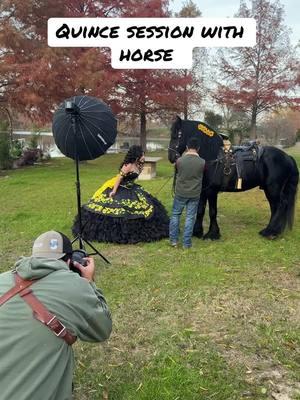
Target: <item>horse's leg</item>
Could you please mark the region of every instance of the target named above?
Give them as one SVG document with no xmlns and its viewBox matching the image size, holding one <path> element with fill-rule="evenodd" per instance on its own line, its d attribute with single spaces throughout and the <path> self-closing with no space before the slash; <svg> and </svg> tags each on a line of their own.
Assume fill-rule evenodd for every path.
<svg viewBox="0 0 300 400">
<path fill-rule="evenodd" d="M 262 229 L 259 233 L 263 236 L 272 239 L 276 238 L 282 230 L 281 226 L 279 213 L 280 199 L 280 187 L 275 184 L 266 187 L 264 191 L 270 206 L 271 216 L 268 224 L 266 228 Z"/>
<path fill-rule="evenodd" d="M 217 221 L 217 200 L 218 192 L 216 191 L 210 191 L 208 195 L 209 211 L 210 222 L 209 231 L 204 235 L 203 240 L 207 239 L 216 240 L 220 238 L 220 232 L 219 227 Z"/>
<path fill-rule="evenodd" d="M 194 226 L 193 232 L 193 236 L 195 236 L 199 238 L 202 238 L 203 234 L 203 219 L 204 217 L 207 200 L 207 197 L 205 192 L 203 191 L 200 196 L 199 204 L 198 206 L 197 217 Z"/>
<path fill-rule="evenodd" d="M 264 170 L 265 184 L 264 184 L 266 196 L 270 204 L 271 212 L 271 217 L 269 223 L 266 228 L 261 231 L 260 234 L 271 239 L 275 238 L 282 233 L 286 227 L 292 227 L 298 182 L 299 180 L 299 172 L 295 160 L 277 149 L 267 148 L 264 153 L 268 155 L 264 160 Z"/>
</svg>

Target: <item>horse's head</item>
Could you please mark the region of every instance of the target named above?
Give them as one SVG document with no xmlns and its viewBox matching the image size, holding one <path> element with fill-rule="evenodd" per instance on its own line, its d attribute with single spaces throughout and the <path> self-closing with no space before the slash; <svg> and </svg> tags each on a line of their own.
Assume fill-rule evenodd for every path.
<svg viewBox="0 0 300 400">
<path fill-rule="evenodd" d="M 223 145 L 223 139 L 217 132 L 205 123 L 200 121 L 184 120 L 177 116 L 177 117 L 171 128 L 171 138 L 168 150 L 168 158 L 171 163 L 174 163 L 178 157 L 180 157 L 185 150 L 188 142 L 191 137 L 197 137 L 200 147 L 199 155 L 207 161 L 216 159 L 220 149 Z"/>
<path fill-rule="evenodd" d="M 171 136 L 168 149 L 168 158 L 171 163 L 174 163 L 178 157 L 180 157 L 183 152 L 185 151 L 186 147 L 186 139 L 183 130 L 182 131 L 183 126 L 183 122 L 179 116 L 177 116 L 176 119 L 172 125 L 171 130 Z"/>
</svg>

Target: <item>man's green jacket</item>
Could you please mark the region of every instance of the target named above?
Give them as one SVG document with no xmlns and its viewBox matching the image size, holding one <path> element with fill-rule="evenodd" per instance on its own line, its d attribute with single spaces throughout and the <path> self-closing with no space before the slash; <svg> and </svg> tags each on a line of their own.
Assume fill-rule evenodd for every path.
<svg viewBox="0 0 300 400">
<path fill-rule="evenodd" d="M 74 364 L 72 347 L 56 335 L 42 323 L 33 317 L 32 308 L 17 294 L 0 307 L 0 400 L 72 400 L 72 379 Z M 60 260 L 30 257 L 19 259 L 14 268 L 23 279 L 40 279 L 31 286 L 34 295 L 65 325 L 68 330 L 83 341 L 98 342 L 104 341 L 110 336 L 112 324 L 110 314 L 103 295 L 92 283 L 69 270 L 68 265 Z M 0 296 L 14 286 L 14 272 L 10 271 L 0 275 Z"/>
</svg>

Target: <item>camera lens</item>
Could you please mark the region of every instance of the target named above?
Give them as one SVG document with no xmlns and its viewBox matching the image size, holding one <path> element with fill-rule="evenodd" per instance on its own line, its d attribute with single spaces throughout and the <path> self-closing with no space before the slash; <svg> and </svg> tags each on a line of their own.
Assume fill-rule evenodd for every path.
<svg viewBox="0 0 300 400">
<path fill-rule="evenodd" d="M 72 254 L 72 262 L 74 263 L 75 261 L 79 263 L 83 266 L 85 266 L 87 265 L 87 261 L 83 259 L 86 257 L 88 257 L 88 254 L 83 250 L 74 250 Z"/>
</svg>

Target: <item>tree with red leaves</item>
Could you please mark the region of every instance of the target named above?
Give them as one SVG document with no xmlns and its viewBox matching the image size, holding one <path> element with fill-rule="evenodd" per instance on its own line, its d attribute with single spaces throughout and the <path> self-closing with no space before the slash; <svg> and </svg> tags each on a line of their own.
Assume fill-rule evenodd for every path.
<svg viewBox="0 0 300 400">
<path fill-rule="evenodd" d="M 53 110 L 67 97 L 84 94 L 99 97 L 110 104 L 115 112 L 129 113 L 140 118 L 141 145 L 146 146 L 146 126 L 147 116 L 160 113 L 164 110 L 183 111 L 181 97 L 184 91 L 192 82 L 191 74 L 180 75 L 177 71 L 155 70 L 113 70 L 110 64 L 110 52 L 105 48 L 50 48 L 47 44 L 47 20 L 52 17 L 169 17 L 168 0 L 146 0 L 142 2 L 138 0 L 99 1 L 93 0 L 69 0 L 59 3 L 55 0 L 3 0 L 0 6 L 0 70 L 0 95 L 4 101 L 16 110 L 30 116 L 34 122 L 46 123 L 51 120 Z"/>
<path fill-rule="evenodd" d="M 0 101 L 23 113 L 29 115 L 34 122 L 46 123 L 51 119 L 53 109 L 65 98 L 78 94 L 87 94 L 101 97 L 104 101 L 108 101 L 118 81 L 119 71 L 113 70 L 110 65 L 110 55 L 107 49 L 91 48 L 50 48 L 47 44 L 47 20 L 52 17 L 101 17 L 118 15 L 122 1 L 113 1 L 69 0 L 62 3 L 55 0 L 26 0 L 2 0 L 0 7 Z"/>
<path fill-rule="evenodd" d="M 215 98 L 219 104 L 224 104 L 237 111 L 247 112 L 251 119 L 250 135 L 256 138 L 256 125 L 258 115 L 266 111 L 275 109 L 285 104 L 290 104 L 295 100 L 292 95 L 295 85 L 297 66 L 297 61 L 294 56 L 295 52 L 290 44 L 288 31 L 283 23 L 284 15 L 284 9 L 277 0 L 251 0 L 251 7 L 248 8 L 245 1 L 241 2 L 240 9 L 236 17 L 254 17 L 257 24 L 257 44 L 252 48 L 237 48 L 220 52 L 218 65 L 220 69 L 222 81 L 219 85 Z"/>
<path fill-rule="evenodd" d="M 140 144 L 146 150 L 146 125 L 148 116 L 157 117 L 163 112 L 167 113 L 171 111 L 178 113 L 182 111 L 176 100 L 179 88 L 185 87 L 185 78 L 174 72 L 167 70 L 129 70 L 124 72 L 122 79 L 119 85 L 118 100 L 122 108 L 122 112 L 138 118 L 140 123 Z"/>
<path fill-rule="evenodd" d="M 147 116 L 156 116 L 161 117 L 162 113 L 168 114 L 173 113 L 183 113 L 186 119 L 191 111 L 191 105 L 196 103 L 200 105 L 201 99 L 201 94 L 200 85 L 202 81 L 199 71 L 201 66 L 198 55 L 192 71 L 182 70 L 131 70 L 124 71 L 122 79 L 119 86 L 119 100 L 122 105 L 122 111 L 138 117 L 140 122 L 140 144 L 146 149 L 146 130 Z M 149 0 L 141 2 L 135 1 L 135 7 L 128 10 L 124 16 L 137 17 L 168 17 L 169 13 L 167 7 L 169 2 L 165 0 Z M 184 5 L 177 17 L 194 17 L 202 14 L 191 0 L 189 0 Z"/>
</svg>

